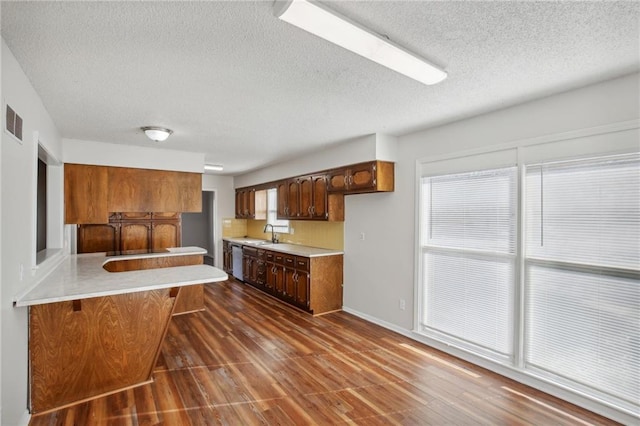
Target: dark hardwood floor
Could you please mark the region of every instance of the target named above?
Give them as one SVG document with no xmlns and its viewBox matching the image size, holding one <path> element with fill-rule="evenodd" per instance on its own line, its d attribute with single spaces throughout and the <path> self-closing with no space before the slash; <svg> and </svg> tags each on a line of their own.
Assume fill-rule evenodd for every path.
<svg viewBox="0 0 640 426">
<path fill-rule="evenodd" d="M 206 311 L 175 317 L 172 321 L 152 383 L 54 412 L 32 417 L 31 425 L 314 425 L 337 424 L 379 425 L 602 425 L 615 423 L 585 410 L 430 348 L 390 331 L 343 312 L 338 312 L 316 317 L 303 313 L 236 281 L 205 285 Z"/>
</svg>

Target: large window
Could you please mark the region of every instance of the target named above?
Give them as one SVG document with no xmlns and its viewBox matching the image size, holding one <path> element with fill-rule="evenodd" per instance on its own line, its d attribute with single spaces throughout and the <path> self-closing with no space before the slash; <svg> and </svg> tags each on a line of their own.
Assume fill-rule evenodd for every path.
<svg viewBox="0 0 640 426">
<path fill-rule="evenodd" d="M 553 149 L 538 146 L 534 149 L 517 148 L 518 164 L 508 168 L 499 162 L 490 168 L 491 154 L 423 163 L 420 191 L 420 226 L 419 333 L 452 346 L 487 357 L 513 368 L 632 412 L 640 412 L 640 231 L 640 157 L 638 153 L 614 155 L 599 154 L 568 160 L 542 162 L 540 156 Z M 557 149 L 575 145 L 576 141 L 570 141 Z"/>
</svg>

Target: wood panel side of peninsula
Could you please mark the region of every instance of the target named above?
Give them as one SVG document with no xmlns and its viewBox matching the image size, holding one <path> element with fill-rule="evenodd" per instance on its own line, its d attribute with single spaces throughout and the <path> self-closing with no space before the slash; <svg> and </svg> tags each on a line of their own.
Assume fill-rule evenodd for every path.
<svg viewBox="0 0 640 426">
<path fill-rule="evenodd" d="M 31 306 L 29 310 L 30 325 L 31 411 L 34 414 L 48 411 L 145 383 L 149 381 L 175 305 L 175 298 L 171 296 L 171 288 Z"/>
</svg>

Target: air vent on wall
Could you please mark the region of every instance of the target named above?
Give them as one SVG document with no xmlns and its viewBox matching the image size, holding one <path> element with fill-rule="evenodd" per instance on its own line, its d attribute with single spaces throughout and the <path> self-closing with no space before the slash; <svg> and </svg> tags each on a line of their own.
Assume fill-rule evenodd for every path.
<svg viewBox="0 0 640 426">
<path fill-rule="evenodd" d="M 7 131 L 13 135 L 21 141 L 22 141 L 22 127 L 23 121 L 21 117 L 8 105 L 6 105 L 6 127 Z"/>
</svg>

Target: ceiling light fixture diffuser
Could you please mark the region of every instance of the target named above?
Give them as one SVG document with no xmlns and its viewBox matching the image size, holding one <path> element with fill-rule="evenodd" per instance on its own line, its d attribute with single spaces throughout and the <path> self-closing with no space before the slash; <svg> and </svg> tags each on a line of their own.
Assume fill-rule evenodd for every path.
<svg viewBox="0 0 640 426">
<path fill-rule="evenodd" d="M 377 63 L 427 85 L 439 83 L 447 77 L 447 73 L 437 66 L 399 46 L 319 3 L 302 0 L 289 0 L 285 1 L 276 1 L 274 7 L 274 15 L 282 20 Z"/>
<path fill-rule="evenodd" d="M 151 126 L 140 127 L 144 132 L 148 138 L 154 141 L 159 142 L 165 141 L 173 132 L 172 130 L 166 128 Z"/>
<path fill-rule="evenodd" d="M 204 166 L 204 170 L 207 171 L 221 171 L 223 170 L 223 166 L 221 165 L 209 164 L 205 164 Z"/>
</svg>

